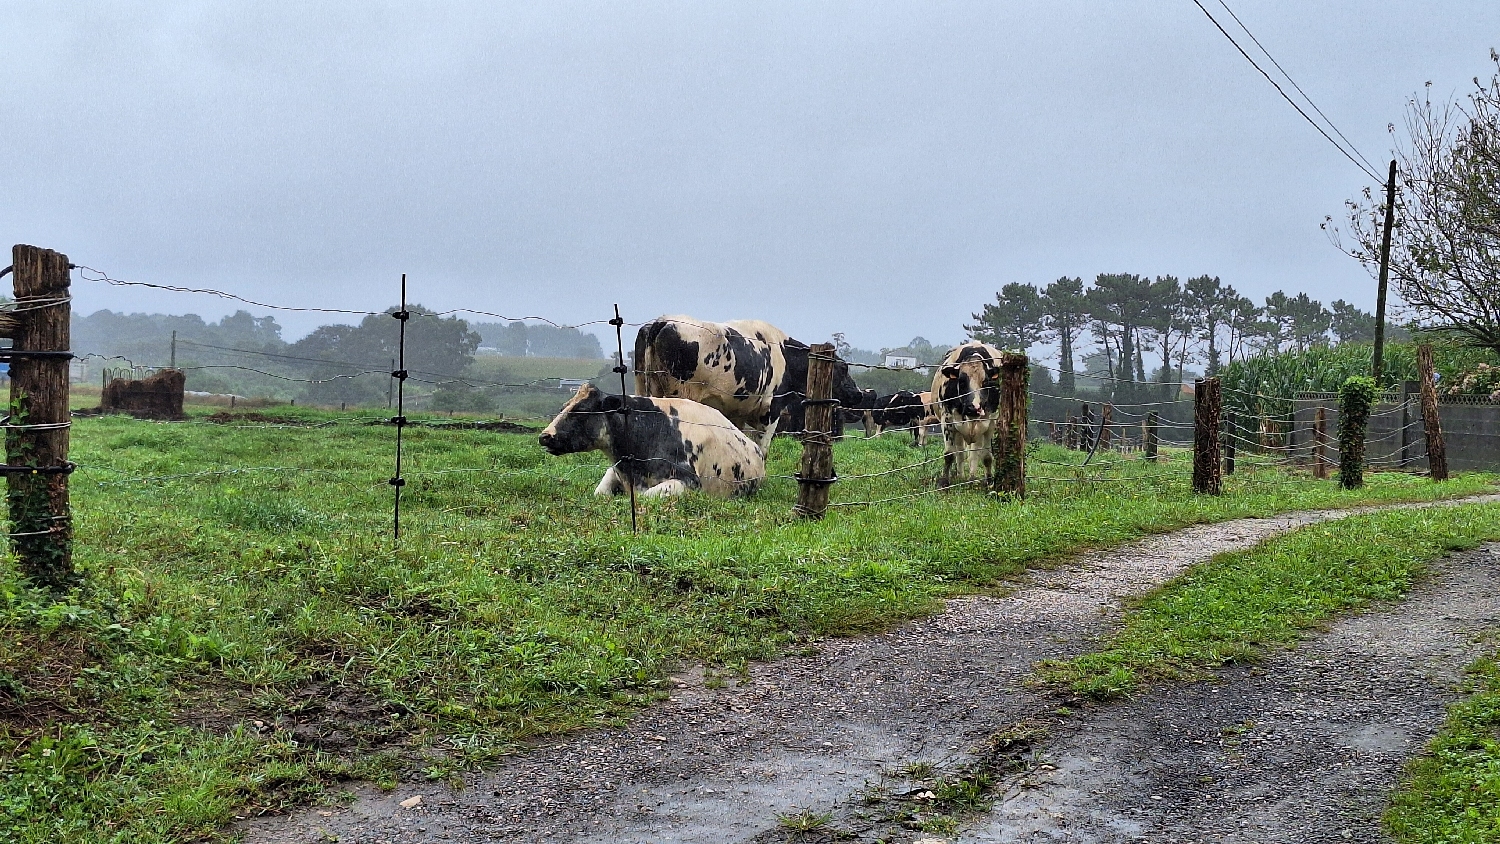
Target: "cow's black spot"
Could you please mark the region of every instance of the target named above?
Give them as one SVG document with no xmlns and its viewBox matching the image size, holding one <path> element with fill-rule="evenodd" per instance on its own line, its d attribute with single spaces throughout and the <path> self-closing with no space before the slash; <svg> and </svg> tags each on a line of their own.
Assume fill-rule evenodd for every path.
<svg viewBox="0 0 1500 844">
<path fill-rule="evenodd" d="M 655 357 L 655 365 L 679 381 L 689 381 L 696 371 L 700 345 L 696 342 L 684 340 L 675 322 L 667 320 L 656 320 L 642 327 L 637 334 L 634 359 L 637 374 L 642 373 L 644 362 L 650 357 Z"/>
</svg>

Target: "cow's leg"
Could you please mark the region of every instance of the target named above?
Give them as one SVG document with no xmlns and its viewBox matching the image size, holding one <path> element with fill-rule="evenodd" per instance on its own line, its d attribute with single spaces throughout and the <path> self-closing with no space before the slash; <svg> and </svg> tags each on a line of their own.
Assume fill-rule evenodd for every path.
<svg viewBox="0 0 1500 844">
<path fill-rule="evenodd" d="M 685 494 L 689 488 L 687 484 L 677 479 L 669 479 L 640 493 L 641 497 L 665 497 Z"/>
<path fill-rule="evenodd" d="M 944 446 L 943 467 L 937 483 L 940 488 L 945 488 L 950 485 L 953 473 L 956 467 L 962 445 L 954 427 L 944 424 L 943 429 Z"/>
<path fill-rule="evenodd" d="M 617 467 L 612 466 L 606 472 L 593 493 L 597 496 L 614 495 L 626 492 L 626 479 L 618 472 Z"/>
<path fill-rule="evenodd" d="M 779 416 L 769 416 L 762 424 L 760 439 L 760 444 L 763 451 L 768 455 L 770 450 L 772 441 L 779 421 Z"/>
<path fill-rule="evenodd" d="M 878 436 L 880 432 L 878 427 L 874 420 L 872 411 L 866 410 L 863 413 L 863 417 L 865 432 L 865 438 L 872 438 Z"/>
</svg>

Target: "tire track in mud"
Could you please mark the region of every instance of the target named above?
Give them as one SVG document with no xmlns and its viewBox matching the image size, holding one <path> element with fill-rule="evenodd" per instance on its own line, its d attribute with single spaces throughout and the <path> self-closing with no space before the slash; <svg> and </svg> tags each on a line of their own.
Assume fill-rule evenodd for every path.
<svg viewBox="0 0 1500 844">
<path fill-rule="evenodd" d="M 645 709 L 622 729 L 586 731 L 546 742 L 467 779 L 461 792 L 430 784 L 402 784 L 389 793 L 359 786 L 352 804 L 242 823 L 246 844 L 325 842 L 376 844 L 415 841 L 490 842 L 725 842 L 777 837 L 778 816 L 848 804 L 884 772 L 921 759 L 954 768 L 997 730 L 1056 705 L 1050 697 L 1022 685 L 1034 662 L 1084 653 L 1117 620 L 1122 600 L 1143 593 L 1216 553 L 1249 548 L 1266 538 L 1305 525 L 1378 509 L 1500 500 L 1493 494 L 1456 501 L 1296 513 L 1196 526 L 1076 557 L 1058 568 L 1035 572 L 1008 596 L 953 598 L 939 614 L 866 637 L 821 641 L 815 653 L 753 666 L 745 679 L 710 689 L 697 672 L 677 676 L 671 700 Z M 1072 837 L 1084 829 L 1044 799 L 1045 789 L 1019 786 L 965 841 L 1129 840 L 1155 821 L 1134 822 L 1112 838 Z M 1036 816 L 1029 837 L 1005 837 L 1011 821 Z M 944 838 L 906 831 L 892 841 Z M 1068 737 L 1059 736 L 1052 752 L 1065 759 Z M 1108 709 L 1077 720 L 1106 723 Z M 1135 773 L 1122 781 L 1150 781 Z"/>
</svg>

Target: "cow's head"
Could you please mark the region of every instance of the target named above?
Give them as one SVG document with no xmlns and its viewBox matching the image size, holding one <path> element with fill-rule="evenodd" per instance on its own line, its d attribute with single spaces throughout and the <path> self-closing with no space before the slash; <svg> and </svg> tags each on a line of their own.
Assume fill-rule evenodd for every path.
<svg viewBox="0 0 1500 844">
<path fill-rule="evenodd" d="M 835 356 L 833 367 L 833 397 L 838 399 L 842 407 L 850 408 L 859 408 L 873 406 L 865 404 L 865 394 L 869 393 L 870 399 L 873 403 L 874 391 L 861 391 L 850 373 L 850 368 L 847 362 Z"/>
<path fill-rule="evenodd" d="M 605 414 L 619 411 L 624 404 L 619 396 L 604 393 L 592 384 L 583 384 L 538 438 L 540 445 L 553 455 L 558 455 L 606 448 L 609 434 Z"/>
<path fill-rule="evenodd" d="M 977 419 L 996 412 L 999 405 L 999 365 L 983 346 L 964 347 L 956 359 L 942 366 L 934 382 L 935 398 L 944 410 L 966 419 Z"/>
</svg>

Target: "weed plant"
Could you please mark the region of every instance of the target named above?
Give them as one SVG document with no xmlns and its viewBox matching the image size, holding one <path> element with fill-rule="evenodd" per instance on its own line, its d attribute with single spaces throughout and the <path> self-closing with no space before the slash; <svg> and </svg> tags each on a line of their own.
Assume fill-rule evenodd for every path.
<svg viewBox="0 0 1500 844">
<path fill-rule="evenodd" d="M 526 435 L 419 427 L 407 429 L 402 543 L 390 538 L 394 429 L 358 418 L 287 409 L 262 411 L 291 427 L 184 422 L 165 425 L 115 417 L 78 420 L 73 430 L 77 557 L 86 582 L 60 602 L 23 584 L 9 561 L 0 570 L 0 840 L 23 842 L 151 842 L 213 839 L 233 819 L 299 802 L 340 778 L 446 777 L 514 750 L 522 739 L 621 719 L 661 694 L 667 671 L 693 660 L 730 672 L 816 637 L 872 630 L 936 609 L 942 596 L 998 589 L 1028 565 L 1188 524 L 1310 507 L 1459 495 L 1487 489 L 1490 477 L 1468 474 L 1440 486 L 1412 476 L 1377 473 L 1357 492 L 1250 462 L 1226 481 L 1223 497 L 1198 498 L 1189 493 L 1190 456 L 1170 451 L 1155 465 L 1127 455 L 1099 455 L 1085 468 L 1078 454 L 1045 445 L 1033 454 L 1028 500 L 1005 503 L 969 488 L 934 494 L 935 464 L 863 478 L 939 456 L 939 444 L 917 452 L 902 435 L 837 443 L 835 503 L 893 499 L 881 505 L 836 507 L 818 524 L 792 518 L 796 483 L 775 477 L 752 499 L 723 501 L 697 496 L 642 502 L 642 534 L 630 536 L 627 500 L 591 495 L 607 463 L 599 453 L 550 458 Z M 777 439 L 768 467 L 778 477 L 794 473 L 798 444 Z"/>
</svg>

